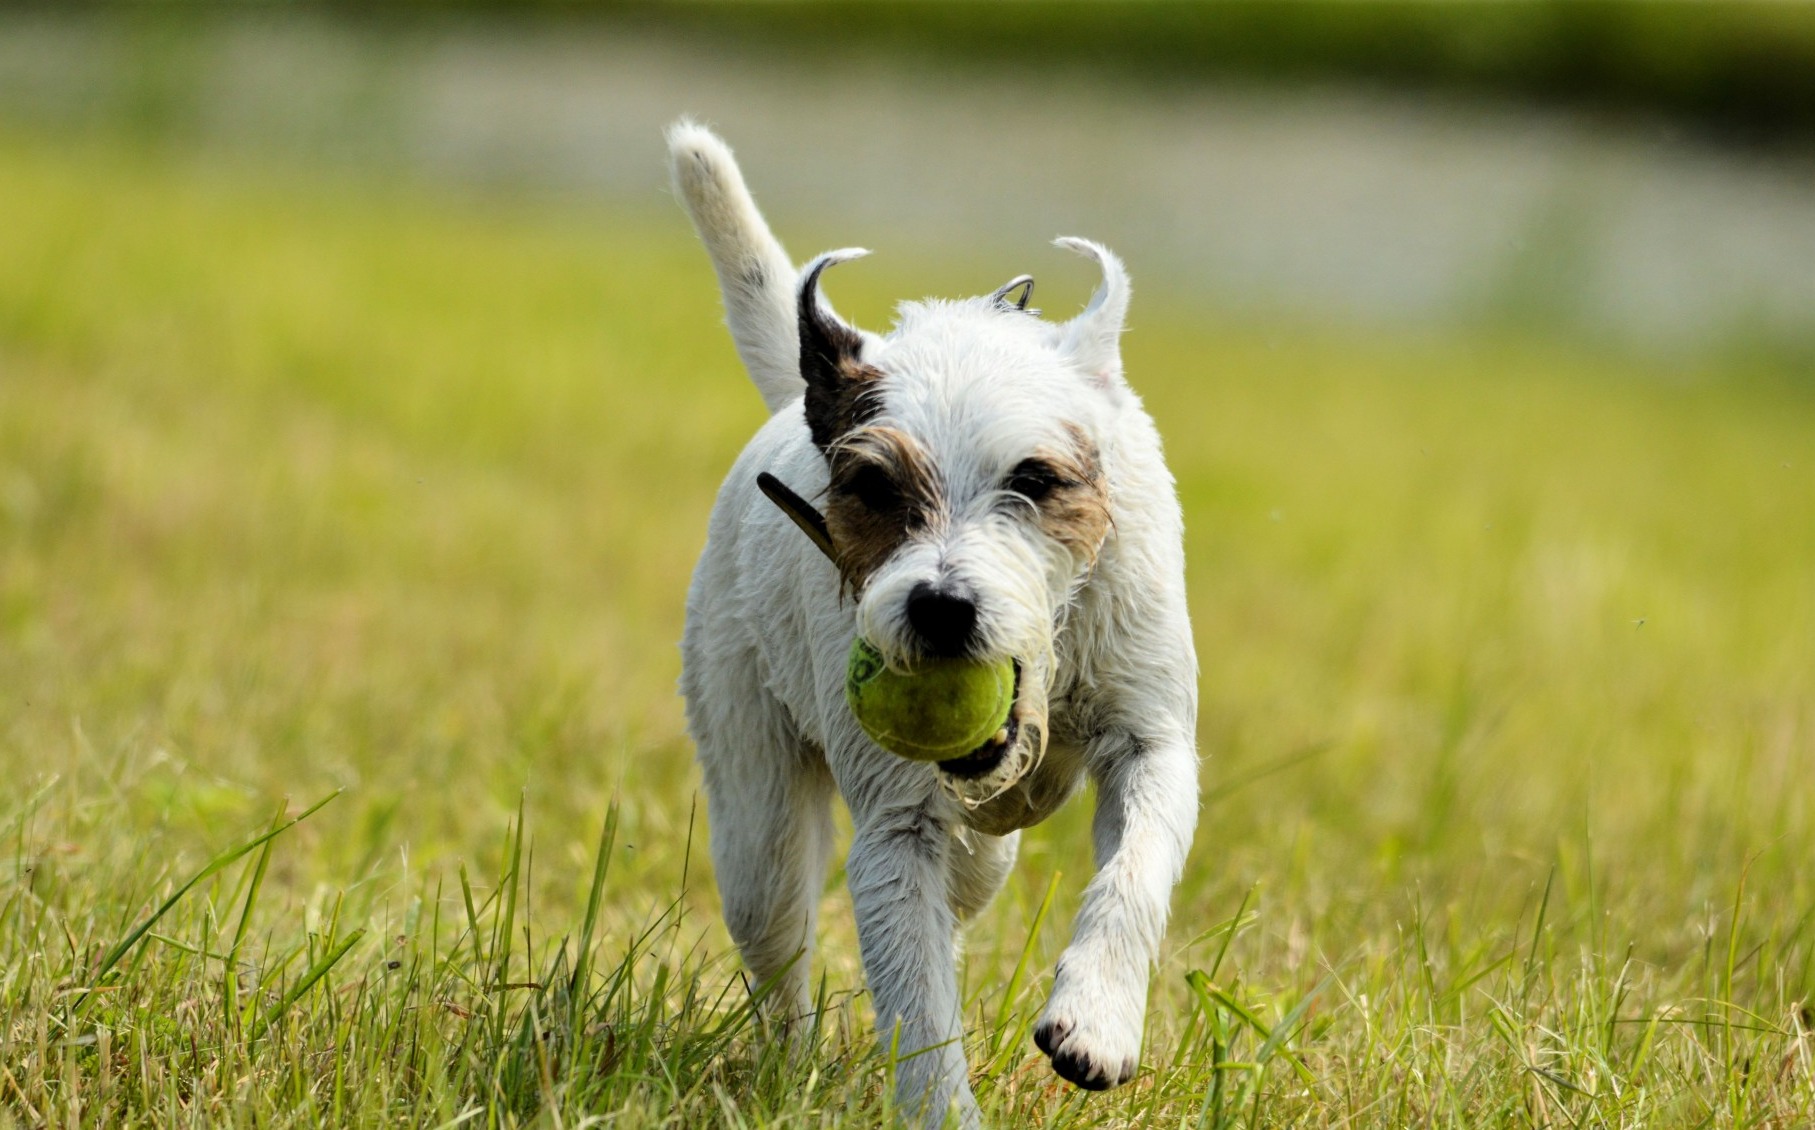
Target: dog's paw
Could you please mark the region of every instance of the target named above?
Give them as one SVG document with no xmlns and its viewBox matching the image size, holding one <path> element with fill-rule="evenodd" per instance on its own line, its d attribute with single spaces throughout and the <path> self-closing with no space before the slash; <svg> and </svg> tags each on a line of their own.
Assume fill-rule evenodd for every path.
<svg viewBox="0 0 1815 1130">
<path fill-rule="evenodd" d="M 1068 975 L 1062 963 L 1050 1001 L 1034 1030 L 1035 1043 L 1050 1059 L 1056 1073 L 1077 1086 L 1091 1090 L 1108 1090 L 1131 1080 L 1138 1069 L 1145 992 L 1130 993 L 1127 987 L 1115 988 L 1096 978 Z"/>
</svg>

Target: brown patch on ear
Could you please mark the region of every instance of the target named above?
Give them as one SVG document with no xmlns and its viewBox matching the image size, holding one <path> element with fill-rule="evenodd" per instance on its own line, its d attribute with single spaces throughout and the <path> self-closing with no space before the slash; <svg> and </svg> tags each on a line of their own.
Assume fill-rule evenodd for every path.
<svg viewBox="0 0 1815 1130">
<path fill-rule="evenodd" d="M 831 476 L 825 513 L 828 530 L 836 548 L 844 587 L 853 596 L 860 595 L 869 578 L 912 536 L 939 520 L 942 510 L 942 485 L 930 457 L 910 436 L 894 428 L 867 427 L 848 434 L 834 443 L 828 454 Z"/>
<path fill-rule="evenodd" d="M 799 367 L 806 386 L 804 401 L 806 419 L 815 445 L 827 455 L 836 440 L 874 417 L 880 406 L 876 393 L 883 372 L 859 359 L 863 339 L 856 330 L 831 315 L 819 302 L 817 284 L 827 261 L 821 260 L 804 277 L 798 296 Z"/>
<path fill-rule="evenodd" d="M 827 456 L 840 437 L 848 435 L 875 417 L 881 409 L 878 383 L 883 375 L 880 369 L 860 362 L 854 356 L 835 359 L 824 374 L 808 378 L 805 399 L 805 413 L 813 442 Z"/>
<path fill-rule="evenodd" d="M 1051 489 L 1035 503 L 1041 528 L 1052 539 L 1068 547 L 1077 556 L 1093 563 L 1112 525 L 1106 477 L 1102 473 L 1099 450 L 1080 427 L 1067 424 L 1066 429 L 1072 440 L 1071 450 L 1061 453 L 1043 452 L 1040 460 L 1050 468 L 1056 480 Z"/>
</svg>

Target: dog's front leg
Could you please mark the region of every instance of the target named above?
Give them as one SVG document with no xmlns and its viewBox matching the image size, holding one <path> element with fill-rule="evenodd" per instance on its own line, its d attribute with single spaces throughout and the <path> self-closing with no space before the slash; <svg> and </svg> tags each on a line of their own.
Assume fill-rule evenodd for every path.
<svg viewBox="0 0 1815 1130">
<path fill-rule="evenodd" d="M 1051 1059 L 1056 1073 L 1082 1087 L 1099 1090 L 1119 1086 L 1132 1078 L 1138 1066 L 1149 975 L 1165 929 L 1171 890 L 1181 875 L 1197 814 L 1197 762 L 1189 730 L 1181 726 L 1174 733 L 1151 737 L 1113 731 L 1100 736 L 1088 753 L 1099 792 L 1093 828 L 1098 870 L 1085 891 L 1071 942 L 1059 960 L 1050 1002 L 1035 1028 L 1035 1042 Z"/>
<path fill-rule="evenodd" d="M 847 867 L 866 978 L 876 1011 L 879 1039 L 897 1058 L 897 1100 L 904 1114 L 930 1127 L 945 1126 L 948 1109 L 966 1129 L 980 1125 L 979 1112 L 969 1089 L 953 954 L 956 921 L 947 892 L 947 856 L 952 847 L 952 830 L 930 801 L 907 807 L 882 807 L 853 814 L 857 825 Z"/>
</svg>

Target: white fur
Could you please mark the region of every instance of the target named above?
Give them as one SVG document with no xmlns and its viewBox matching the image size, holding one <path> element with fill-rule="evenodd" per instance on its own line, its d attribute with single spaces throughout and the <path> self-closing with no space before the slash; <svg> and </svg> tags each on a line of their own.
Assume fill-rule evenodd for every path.
<svg viewBox="0 0 1815 1130">
<path fill-rule="evenodd" d="M 945 485 L 941 517 L 891 555 L 853 599 L 841 596 L 839 572 L 755 487 L 756 474 L 767 470 L 807 500 L 824 500 L 829 469 L 803 418 L 796 293 L 800 278 L 756 210 L 727 147 L 706 129 L 683 120 L 668 131 L 675 184 L 716 266 L 736 347 L 772 412 L 723 482 L 688 599 L 682 687 L 709 794 L 712 847 L 727 924 L 775 1017 L 785 1021 L 810 1011 L 809 952 L 831 841 L 829 806 L 835 789 L 847 802 L 856 830 L 846 869 L 881 1039 L 897 1048 L 900 1103 L 930 1125 L 980 1123 L 968 1082 L 953 954 L 957 924 L 989 901 L 1012 867 L 1018 830 L 1047 816 L 1089 776 L 1099 788 L 1094 834 L 1098 863 L 1035 1035 L 1062 1075 L 1090 1086 L 1119 1086 L 1138 1068 L 1148 978 L 1196 820 L 1196 665 L 1184 594 L 1181 514 L 1153 424 L 1123 379 L 1118 342 L 1130 292 L 1120 260 L 1087 240 L 1059 242 L 1098 261 L 1104 282 L 1081 315 L 1059 326 L 982 299 L 904 303 L 889 335 L 863 335 L 863 362 L 884 372 L 880 422 L 910 434 L 930 456 Z M 894 662 L 915 650 L 903 605 L 918 581 L 957 578 L 979 595 L 978 652 L 1021 662 L 1026 726 L 1014 762 L 979 788 L 881 750 L 862 733 L 846 706 L 842 685 L 853 636 L 861 633 Z M 1003 480 L 1022 458 L 1069 442 L 1068 424 L 1094 441 L 1107 482 L 1112 526 L 1093 556 L 1049 539 Z"/>
</svg>

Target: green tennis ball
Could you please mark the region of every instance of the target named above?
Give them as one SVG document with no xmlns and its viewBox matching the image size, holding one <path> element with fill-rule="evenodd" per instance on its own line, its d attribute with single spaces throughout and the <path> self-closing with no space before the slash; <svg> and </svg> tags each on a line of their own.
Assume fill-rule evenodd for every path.
<svg viewBox="0 0 1815 1130">
<path fill-rule="evenodd" d="M 1012 661 L 984 662 L 960 659 L 925 659 L 909 672 L 890 671 L 875 648 L 860 638 L 854 641 L 847 664 L 846 699 L 864 731 L 882 747 L 909 760 L 936 761 L 962 757 L 978 749 L 1006 724 L 1013 704 L 1015 677 Z"/>
</svg>

